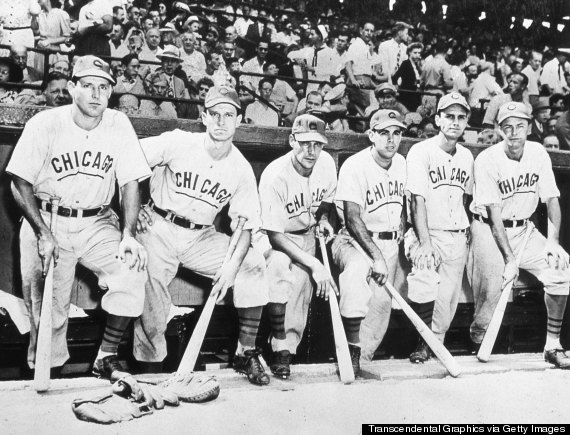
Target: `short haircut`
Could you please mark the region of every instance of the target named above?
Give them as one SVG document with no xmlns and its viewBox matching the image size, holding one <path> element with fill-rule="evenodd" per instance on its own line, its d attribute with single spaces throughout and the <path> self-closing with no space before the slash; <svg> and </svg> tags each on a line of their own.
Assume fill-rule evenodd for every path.
<svg viewBox="0 0 570 435">
<path fill-rule="evenodd" d="M 261 79 L 258 85 L 258 88 L 260 91 L 264 83 L 269 83 L 271 86 L 273 90 L 274 84 L 273 80 L 270 79 L 265 77 Z"/>
<path fill-rule="evenodd" d="M 41 88 L 42 92 L 46 90 L 49 84 L 53 81 L 61 80 L 65 80 L 66 82 L 70 79 L 67 76 L 59 72 L 55 71 L 49 73 L 48 74 L 43 81 L 42 84 Z"/>
<path fill-rule="evenodd" d="M 422 43 L 418 42 L 413 42 L 408 46 L 407 51 L 408 54 L 412 52 L 412 51 L 416 49 L 420 49 L 422 51 L 424 50 L 424 46 Z"/>
<path fill-rule="evenodd" d="M 527 75 L 521 72 L 511 72 L 511 73 L 507 75 L 507 83 L 512 76 L 517 75 L 522 77 L 522 84 L 526 87 L 528 86 L 529 80 Z"/>
<path fill-rule="evenodd" d="M 308 101 L 309 97 L 312 96 L 317 96 L 322 100 L 320 101 L 324 101 L 323 97 L 319 92 L 315 91 L 312 91 L 308 93 L 306 97 L 306 101 Z"/>
<path fill-rule="evenodd" d="M 202 85 L 206 85 L 210 87 L 212 87 L 214 86 L 214 82 L 208 77 L 202 77 L 197 83 L 198 88 Z"/>
<path fill-rule="evenodd" d="M 131 61 L 135 59 L 138 60 L 139 60 L 138 54 L 130 53 L 126 55 L 121 59 L 121 64 L 125 66 L 128 66 Z"/>
</svg>

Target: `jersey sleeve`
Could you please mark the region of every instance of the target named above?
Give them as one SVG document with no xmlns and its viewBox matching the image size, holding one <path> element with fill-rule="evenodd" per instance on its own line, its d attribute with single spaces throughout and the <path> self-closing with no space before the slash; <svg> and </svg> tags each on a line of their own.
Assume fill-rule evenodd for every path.
<svg viewBox="0 0 570 435">
<path fill-rule="evenodd" d="M 118 160 L 116 166 L 116 175 L 119 188 L 131 181 L 140 181 L 150 177 L 151 171 L 134 130 L 127 116 L 120 112 L 115 112 L 115 122 L 113 126 L 113 130 L 120 145 L 119 149 Z"/>
<path fill-rule="evenodd" d="M 478 206 L 499 205 L 501 204 L 502 200 L 500 191 L 498 187 L 498 180 L 494 166 L 485 154 L 481 154 L 476 160 L 474 166 L 475 185 L 476 185 L 474 201 Z"/>
<path fill-rule="evenodd" d="M 367 188 L 367 184 L 363 173 L 363 169 L 354 164 L 355 160 L 353 159 L 348 159 L 342 166 L 340 170 L 336 192 L 335 201 L 339 202 L 346 201 L 350 201 L 355 203 L 364 208 L 365 204 L 365 195 Z"/>
<path fill-rule="evenodd" d="M 140 144 L 149 165 L 152 169 L 156 166 L 166 165 L 172 155 L 169 151 L 178 143 L 179 130 L 175 130 L 173 131 L 163 133 L 157 136 L 141 139 Z"/>
<path fill-rule="evenodd" d="M 469 195 L 473 195 L 474 179 L 474 161 L 473 157 L 471 153 L 468 149 L 465 149 L 466 153 L 466 158 L 469 163 L 471 169 L 469 172 L 469 178 L 466 182 L 465 187 L 465 194 Z"/>
<path fill-rule="evenodd" d="M 34 185 L 44 163 L 48 157 L 50 147 L 49 143 L 51 139 L 47 126 L 51 124 L 50 122 L 43 122 L 45 117 L 45 111 L 32 118 L 27 122 L 14 150 L 6 169 L 6 172 L 17 176 Z"/>
<path fill-rule="evenodd" d="M 266 173 L 262 174 L 259 186 L 259 194 L 261 206 L 261 219 L 262 223 L 261 228 L 265 230 L 284 233 L 287 220 L 287 216 L 285 212 L 285 206 L 283 198 L 281 194 L 277 189 L 272 177 L 267 176 Z"/>
<path fill-rule="evenodd" d="M 326 154 L 322 157 L 326 156 L 326 161 L 325 172 L 328 182 L 327 191 L 325 196 L 323 197 L 322 202 L 331 203 L 335 200 L 336 193 L 337 187 L 337 175 L 335 162 L 330 154 Z"/>
<path fill-rule="evenodd" d="M 245 217 L 247 220 L 244 226 L 245 230 L 257 229 L 261 227 L 259 197 L 257 189 L 255 176 L 250 166 L 243 170 L 238 187 L 234 195 L 230 200 L 229 212 L 229 216 L 235 225 L 239 217 Z"/>
<path fill-rule="evenodd" d="M 418 144 L 410 149 L 406 161 L 406 168 L 407 178 L 405 191 L 408 196 L 411 194 L 417 195 L 426 198 L 428 191 L 429 182 L 428 177 L 429 158 L 427 153 L 419 148 L 413 148 L 418 146 Z"/>
<path fill-rule="evenodd" d="M 560 196 L 560 192 L 557 187 L 553 171 L 550 157 L 546 151 L 541 150 L 542 158 L 542 163 L 539 175 L 538 186 L 538 191 L 540 198 L 543 203 L 548 199 Z"/>
</svg>

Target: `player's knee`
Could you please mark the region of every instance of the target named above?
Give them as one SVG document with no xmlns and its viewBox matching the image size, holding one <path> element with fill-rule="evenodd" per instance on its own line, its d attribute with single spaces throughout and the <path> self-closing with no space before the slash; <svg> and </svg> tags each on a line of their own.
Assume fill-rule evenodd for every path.
<svg viewBox="0 0 570 435">
<path fill-rule="evenodd" d="M 411 300 L 418 303 L 421 303 L 433 301 L 437 297 L 439 284 L 439 276 L 436 271 L 426 269 L 420 270 L 416 269 L 407 276 L 408 290 L 408 295 Z"/>
</svg>

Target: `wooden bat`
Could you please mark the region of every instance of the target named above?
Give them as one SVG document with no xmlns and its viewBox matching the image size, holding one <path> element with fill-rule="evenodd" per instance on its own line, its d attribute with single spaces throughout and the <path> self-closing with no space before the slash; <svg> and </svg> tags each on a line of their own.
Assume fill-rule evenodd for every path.
<svg viewBox="0 0 570 435">
<path fill-rule="evenodd" d="M 452 377 L 456 377 L 461 374 L 461 370 L 457 362 L 441 342 L 437 338 L 430 329 L 410 306 L 388 280 L 384 286 L 392 297 L 401 307 L 405 314 L 420 334 L 429 347 Z M 351 240 L 353 245 L 369 262 L 372 267 L 372 261 L 359 244 L 355 240 Z"/>
<path fill-rule="evenodd" d="M 193 332 L 187 347 L 180 362 L 177 374 L 187 373 L 193 371 L 212 315 L 217 298 L 210 295 L 207 300 L 199 319 Z M 237 226 L 230 240 L 229 246 L 222 264 L 222 267 L 229 261 L 235 250 L 243 229 L 245 223 L 247 218 L 239 216 Z"/>
<path fill-rule="evenodd" d="M 493 349 L 498 333 L 500 329 L 508 301 L 514 283 L 514 279 L 503 289 L 498 302 L 486 331 L 484 337 L 477 355 L 477 359 L 481 362 L 487 362 L 489 359 Z M 520 264 L 524 250 L 533 227 L 529 225 L 525 232 L 520 251 L 516 259 L 516 266 Z"/>
<path fill-rule="evenodd" d="M 347 340 L 341 318 L 337 298 L 332 290 L 328 296 L 331 315 L 337 360 L 339 369 L 340 379 L 344 384 L 348 384 L 354 382 L 355 378 L 348 346 Z M 324 239 L 322 234 L 318 231 L 318 237 L 324 265 L 330 273 L 330 267 Z"/>
<path fill-rule="evenodd" d="M 53 278 L 54 260 L 52 255 L 44 282 L 44 286 L 38 331 L 35 360 L 34 383 L 34 389 L 38 392 L 44 392 L 48 390 L 50 385 L 51 355 L 52 329 L 52 309 L 53 287 Z M 51 208 L 50 229 L 55 238 L 57 222 L 57 210 L 61 199 L 57 197 L 50 197 Z"/>
</svg>

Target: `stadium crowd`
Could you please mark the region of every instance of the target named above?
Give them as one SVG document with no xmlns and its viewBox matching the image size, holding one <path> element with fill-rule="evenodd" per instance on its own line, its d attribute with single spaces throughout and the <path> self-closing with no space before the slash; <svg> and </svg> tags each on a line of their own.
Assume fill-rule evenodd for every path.
<svg viewBox="0 0 570 435">
<path fill-rule="evenodd" d="M 308 13 L 317 3 L 303 0 L 279 2 L 268 7 L 269 2 L 239 3 L 209 0 L 194 4 L 185 1 L 125 0 L 91 0 L 85 1 L 37 0 L 14 0 L 1 10 L 0 102 L 54 106 L 71 102 L 65 85 L 77 56 L 94 54 L 108 61 L 117 79 L 113 106 L 130 115 L 200 119 L 207 91 L 214 85 L 228 84 L 238 89 L 245 122 L 265 126 L 289 126 L 298 114 L 311 113 L 323 118 L 329 130 L 364 132 L 371 117 L 377 109 L 394 109 L 400 113 L 409 137 L 425 138 L 435 135 L 434 113 L 439 97 L 455 90 L 464 95 L 473 111 L 464 141 L 491 144 L 500 140 L 493 130 L 498 109 L 506 101 L 522 102 L 533 110 L 532 138 L 549 148 L 570 150 L 570 47 L 518 46 L 498 38 L 478 37 L 477 29 L 444 32 L 408 16 L 399 17 L 401 21 L 383 19 L 358 22 L 343 17 L 342 10 L 319 8 L 320 14 Z M 40 85 L 26 87 L 20 83 Z"/>
</svg>

